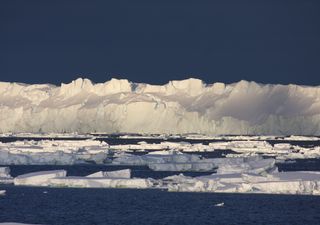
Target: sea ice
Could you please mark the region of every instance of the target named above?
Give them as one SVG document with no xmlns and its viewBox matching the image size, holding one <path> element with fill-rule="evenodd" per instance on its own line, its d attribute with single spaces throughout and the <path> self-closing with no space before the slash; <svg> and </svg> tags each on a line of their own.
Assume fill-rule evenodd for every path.
<svg viewBox="0 0 320 225">
<path fill-rule="evenodd" d="M 0 167 L 0 184 L 3 183 L 1 184 L 13 183 L 13 179 L 10 174 L 10 168 L 8 167 Z"/>
<path fill-rule="evenodd" d="M 48 186 L 49 183 L 52 178 L 63 177 L 65 177 L 67 172 L 64 170 L 54 170 L 50 171 L 44 171 L 29 173 L 21 175 L 18 176 L 14 178 L 14 185 L 18 185 L 35 186 Z"/>
<path fill-rule="evenodd" d="M 153 186 L 153 184 L 152 179 L 134 178 L 118 178 L 98 177 L 57 177 L 59 178 L 54 178 L 50 179 L 49 186 L 58 187 L 70 187 L 93 188 L 138 188 L 136 189 L 149 188 Z"/>
<path fill-rule="evenodd" d="M 108 171 L 101 171 L 91 174 L 85 177 L 98 177 L 115 178 L 127 178 L 127 179 L 131 178 L 131 170 L 129 169 L 122 169 L 124 170 Z"/>
</svg>

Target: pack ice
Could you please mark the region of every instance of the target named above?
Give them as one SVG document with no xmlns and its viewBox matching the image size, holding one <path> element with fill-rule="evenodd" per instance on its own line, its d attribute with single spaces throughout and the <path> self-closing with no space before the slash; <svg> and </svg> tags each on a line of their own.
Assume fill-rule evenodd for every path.
<svg viewBox="0 0 320 225">
<path fill-rule="evenodd" d="M 153 85 L 141 83 L 133 83 L 126 80 L 112 79 L 104 83 L 93 84 L 90 80 L 80 78 L 69 83 L 58 86 L 47 84 L 36 84 L 32 85 L 17 83 L 0 82 L 0 132 L 61 132 L 77 132 L 81 133 L 100 132 L 113 133 L 117 132 L 130 133 L 169 133 L 173 134 L 192 133 L 215 134 L 240 134 L 305 135 L 320 135 L 320 87 L 292 85 L 266 85 L 245 81 L 229 84 L 220 83 L 206 84 L 200 80 L 192 78 L 178 81 L 171 81 L 164 85 Z"/>
</svg>

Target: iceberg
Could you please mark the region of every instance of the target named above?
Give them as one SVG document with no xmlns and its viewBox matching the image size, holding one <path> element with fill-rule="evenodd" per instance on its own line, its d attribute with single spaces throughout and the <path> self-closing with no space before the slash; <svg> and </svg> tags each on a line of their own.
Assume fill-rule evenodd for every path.
<svg viewBox="0 0 320 225">
<path fill-rule="evenodd" d="M 159 155 L 159 153 L 154 154 L 151 152 L 147 154 L 139 156 L 140 155 L 127 154 L 129 153 L 118 154 L 116 158 L 112 160 L 112 164 L 119 165 L 138 165 L 142 166 L 150 164 L 159 163 L 182 163 L 197 162 L 201 160 L 201 156 L 193 154 L 186 154 L 178 152 L 173 151 L 162 154 L 162 151 Z"/>
<path fill-rule="evenodd" d="M 101 171 L 91 174 L 85 177 L 98 177 L 115 178 L 124 178 L 128 179 L 131 178 L 131 170 L 129 169 L 122 169 L 124 170 L 108 171 Z"/>
<path fill-rule="evenodd" d="M 204 162 L 189 162 L 191 163 L 186 162 L 184 163 L 152 163 L 148 164 L 148 167 L 153 170 L 156 171 L 188 171 L 201 172 L 214 171 L 217 167 L 214 163 Z"/>
<path fill-rule="evenodd" d="M 4 184 L 13 183 L 13 179 L 10 174 L 10 168 L 8 167 L 0 167 L 0 184 Z"/>
<path fill-rule="evenodd" d="M 98 177 L 57 177 L 59 178 L 54 178 L 50 179 L 49 186 L 56 187 L 66 187 L 89 188 L 131 188 L 140 189 L 149 188 L 153 186 L 153 182 L 152 179 L 134 178 L 118 178 Z"/>
<path fill-rule="evenodd" d="M 190 192 L 216 192 L 239 193 L 257 193 L 280 194 L 293 194 L 316 195 L 320 195 L 320 172 L 312 171 L 301 171 L 297 172 L 283 172 L 271 174 L 264 176 L 253 174 L 242 174 L 238 173 L 228 174 L 214 174 L 207 176 L 201 176 L 193 178 L 189 177 L 179 178 L 179 182 L 174 182 L 174 179 L 167 183 L 166 185 L 169 191 Z"/>
<path fill-rule="evenodd" d="M 8 165 L 12 164 L 17 165 L 69 165 L 87 162 L 93 162 L 99 164 L 103 163 L 107 158 L 109 151 L 109 146 L 107 143 L 94 140 L 75 140 L 77 141 L 65 140 L 61 141 L 57 140 L 43 140 L 39 141 L 20 141 L 5 143 L 0 142 L 0 164 L 4 165 Z"/>
<path fill-rule="evenodd" d="M 25 174 L 18 176 L 14 179 L 14 185 L 35 186 L 58 187 L 67 187 L 90 188 L 139 188 L 143 189 L 146 188 L 150 188 L 154 186 L 154 180 L 150 178 L 145 179 L 143 178 L 131 178 L 131 169 L 123 169 L 125 170 L 111 171 L 100 171 L 89 175 L 85 177 L 75 176 L 66 176 L 66 171 L 64 170 L 42 171 Z"/>
<path fill-rule="evenodd" d="M 276 135 L 320 135 L 320 86 L 279 85 L 263 84 L 245 81 L 229 84 L 220 83 L 206 84 L 200 80 L 192 78 L 178 81 L 170 81 L 164 85 L 153 85 L 141 83 L 133 83 L 124 79 L 112 79 L 104 83 L 95 84 L 87 79 L 80 78 L 69 83 L 58 86 L 47 84 L 28 84 L 0 82 L 0 133 L 7 133 L 29 132 L 34 133 L 62 133 L 66 132 L 91 133 L 139 133 L 150 134 L 154 133 L 179 134 L 195 133 L 215 135 L 225 134 Z"/>
<path fill-rule="evenodd" d="M 50 184 L 50 180 L 53 178 L 61 177 L 65 177 L 67 173 L 66 170 L 53 170 L 51 171 L 44 171 L 29 173 L 21 175 L 18 176 L 14 178 L 14 185 L 37 186 L 47 186 Z"/>
<path fill-rule="evenodd" d="M 218 174 L 235 173 L 249 173 L 258 174 L 269 173 L 273 171 L 277 171 L 277 167 L 275 166 L 276 160 L 272 158 L 264 159 L 260 157 L 241 157 L 236 158 L 228 158 L 208 159 L 211 161 L 216 165 L 218 166 L 217 172 Z"/>
</svg>

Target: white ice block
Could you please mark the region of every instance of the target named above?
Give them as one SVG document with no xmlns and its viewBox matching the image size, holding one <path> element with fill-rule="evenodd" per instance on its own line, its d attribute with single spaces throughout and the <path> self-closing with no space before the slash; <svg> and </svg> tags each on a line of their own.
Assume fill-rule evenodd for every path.
<svg viewBox="0 0 320 225">
<path fill-rule="evenodd" d="M 153 182 L 149 179 L 135 178 L 128 179 L 124 178 L 118 178 L 96 177 L 63 177 L 61 178 L 56 178 L 50 179 L 50 186 L 59 187 L 68 187 L 91 188 L 134 188 L 138 189 L 143 188 L 149 188 L 153 186 Z"/>
<path fill-rule="evenodd" d="M 65 177 L 67 173 L 65 170 L 53 170 L 51 171 L 45 171 L 29 173 L 18 176 L 15 178 L 14 179 L 14 185 L 18 185 L 35 186 L 48 186 L 49 182 L 50 184 L 50 179 L 60 177 Z"/>
<path fill-rule="evenodd" d="M 122 169 L 124 170 L 108 171 L 101 171 L 91 174 L 85 177 L 100 177 L 117 178 L 131 178 L 131 170 L 129 169 Z"/>
</svg>

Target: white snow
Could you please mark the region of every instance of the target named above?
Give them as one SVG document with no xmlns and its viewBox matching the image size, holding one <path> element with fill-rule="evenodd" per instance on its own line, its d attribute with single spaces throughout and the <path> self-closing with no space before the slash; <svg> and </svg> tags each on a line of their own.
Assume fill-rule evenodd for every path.
<svg viewBox="0 0 320 225">
<path fill-rule="evenodd" d="M 179 81 L 171 81 L 164 85 L 152 85 L 113 79 L 104 83 L 94 84 L 88 79 L 80 78 L 70 83 L 57 86 L 46 84 L 37 84 L 31 85 L 16 83 L 0 82 L 0 132 L 5 133 L 15 132 L 50 133 L 60 132 L 97 133 L 160 133 L 176 134 L 197 133 L 214 135 L 223 134 L 307 135 L 320 135 L 320 86 L 315 87 L 294 85 L 264 85 L 253 82 L 243 81 L 231 84 L 216 83 L 212 84 L 204 84 L 201 80 L 192 78 Z"/>
</svg>

